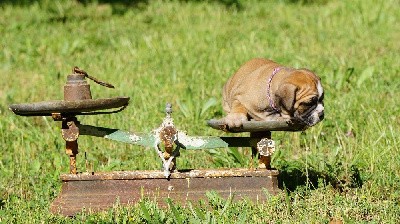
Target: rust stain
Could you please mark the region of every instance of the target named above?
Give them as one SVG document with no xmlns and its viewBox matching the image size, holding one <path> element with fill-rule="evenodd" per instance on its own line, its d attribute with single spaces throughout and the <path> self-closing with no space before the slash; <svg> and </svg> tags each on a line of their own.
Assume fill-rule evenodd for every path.
<svg viewBox="0 0 400 224">
<path fill-rule="evenodd" d="M 232 177 L 260 177 L 277 176 L 279 172 L 276 170 L 256 169 L 236 168 L 234 169 L 201 169 L 181 171 L 176 171 L 171 173 L 169 179 L 176 179 L 199 178 L 209 178 Z M 60 177 L 62 181 L 75 181 L 98 180 L 124 180 L 147 179 L 165 179 L 163 171 L 153 170 L 146 170 L 142 171 L 124 171 L 102 172 L 81 173 L 73 175 L 69 174 L 61 174 Z"/>
</svg>

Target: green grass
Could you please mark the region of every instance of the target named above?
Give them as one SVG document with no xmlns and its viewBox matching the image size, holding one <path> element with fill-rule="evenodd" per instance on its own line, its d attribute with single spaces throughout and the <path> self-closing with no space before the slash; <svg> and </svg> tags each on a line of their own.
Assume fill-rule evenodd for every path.
<svg viewBox="0 0 400 224">
<path fill-rule="evenodd" d="M 76 1 L 44 1 L 19 1 L 19 5 L 8 1 L 0 3 L 0 69 L 3 78 L 0 85 L 0 223 L 66 222 L 113 223 L 117 222 L 178 223 L 229 223 L 237 219 L 239 223 L 321 223 L 334 218 L 349 222 L 396 223 L 400 218 L 400 148 L 400 66 L 399 61 L 400 17 L 399 2 L 395 0 L 263 1 L 142 1 L 126 6 L 123 1 L 83 4 Z M 58 125 L 46 117 L 28 118 L 15 116 L 8 109 L 8 104 L 49 100 L 62 99 L 62 87 L 73 66 L 78 66 L 96 78 L 115 84 L 116 90 L 108 89 L 91 83 L 93 97 L 130 96 L 131 104 L 125 111 L 119 114 L 80 118 L 81 123 L 145 132 L 156 128 L 161 122 L 166 101 L 173 103 L 175 124 L 190 135 L 222 135 L 204 124 L 208 118 L 223 117 L 221 103 L 221 88 L 227 79 L 243 63 L 253 57 L 265 57 L 293 67 L 307 67 L 321 76 L 325 90 L 326 117 L 323 122 L 303 133 L 273 133 L 279 149 L 273 158 L 273 166 L 281 170 L 280 183 L 284 191 L 262 204 L 254 204 L 248 201 L 232 202 L 222 199 L 210 192 L 207 201 L 182 208 L 171 203 L 169 209 L 158 208 L 152 201 L 146 200 L 132 207 L 115 207 L 102 213 L 82 214 L 72 219 L 51 215 L 47 209 L 60 190 L 59 174 L 68 172 L 68 162 Z M 81 137 L 78 169 L 84 169 L 83 155 L 85 151 L 96 171 L 150 169 L 159 169 L 159 162 L 152 150 L 95 138 Z M 236 159 L 234 149 L 220 149 L 212 152 L 182 152 L 177 165 L 184 168 L 237 167 L 248 165 L 250 158 L 248 149 L 243 149 L 243 158 Z"/>
</svg>

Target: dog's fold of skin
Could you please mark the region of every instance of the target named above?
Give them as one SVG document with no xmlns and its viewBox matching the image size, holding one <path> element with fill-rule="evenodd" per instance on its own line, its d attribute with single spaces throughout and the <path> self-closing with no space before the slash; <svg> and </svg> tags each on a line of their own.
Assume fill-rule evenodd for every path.
<svg viewBox="0 0 400 224">
<path fill-rule="evenodd" d="M 301 120 L 308 126 L 313 126 L 324 118 L 324 109 L 323 100 L 324 94 L 320 78 L 308 69 L 294 69 L 286 67 L 267 59 L 252 59 L 240 67 L 238 71 L 225 83 L 223 90 L 223 109 L 227 114 L 223 121 L 230 127 L 238 127 L 242 126 L 243 122 L 253 119 L 257 121 L 282 120 L 287 120 L 293 118 Z M 269 84 L 269 80 L 275 68 L 281 68 L 272 79 Z M 268 94 L 276 107 L 272 109 Z M 268 92 L 268 85 L 270 85 L 270 91 Z"/>
</svg>

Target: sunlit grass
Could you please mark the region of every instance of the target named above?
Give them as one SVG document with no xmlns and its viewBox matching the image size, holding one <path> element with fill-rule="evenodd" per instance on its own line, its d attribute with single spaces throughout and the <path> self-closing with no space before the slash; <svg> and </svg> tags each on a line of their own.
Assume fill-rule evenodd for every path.
<svg viewBox="0 0 400 224">
<path fill-rule="evenodd" d="M 128 7 L 117 4 L 79 3 L 75 1 L 42 1 L 18 5 L 0 2 L 0 69 L 3 79 L 0 83 L 0 216 L 0 222 L 18 221 L 23 222 L 77 222 L 81 221 L 106 222 L 178 222 L 183 219 L 192 222 L 228 222 L 234 218 L 248 222 L 263 222 L 273 220 L 285 222 L 327 222 L 332 216 L 347 221 L 395 222 L 399 219 L 400 135 L 400 92 L 398 53 L 400 49 L 399 2 L 394 0 L 380 1 L 333 1 L 241 1 L 240 7 L 227 6 L 227 1 L 206 2 L 196 1 L 151 1 Z M 58 193 L 60 186 L 58 175 L 68 171 L 68 162 L 58 124 L 50 118 L 27 118 L 14 116 L 8 109 L 8 104 L 62 99 L 62 87 L 73 66 L 78 66 L 97 78 L 114 84 L 117 89 L 107 89 L 91 82 L 92 96 L 96 98 L 119 96 L 131 96 L 130 106 L 120 114 L 79 117 L 81 123 L 147 133 L 161 124 L 165 103 L 172 102 L 176 127 L 192 135 L 224 135 L 204 125 L 207 119 L 222 116 L 221 91 L 224 83 L 242 63 L 253 57 L 266 57 L 292 67 L 306 67 L 313 70 L 321 76 L 325 91 L 326 118 L 322 123 L 302 133 L 273 133 L 279 149 L 273 159 L 273 165 L 282 172 L 281 184 L 290 192 L 274 196 L 267 203 L 254 205 L 248 202 L 229 203 L 209 194 L 211 210 L 196 204 L 191 207 L 162 210 L 149 201 L 131 208 L 118 207 L 101 214 L 83 215 L 71 220 L 53 216 L 48 211 L 48 206 Z M 79 138 L 80 149 L 78 169 L 85 170 L 84 152 L 96 171 L 149 169 L 160 169 L 154 150 L 83 136 Z M 235 149 L 220 149 L 210 152 L 182 152 L 177 165 L 182 168 L 200 168 L 245 166 L 250 163 L 249 149 L 238 149 L 244 156 L 239 160 L 234 157 Z"/>
</svg>

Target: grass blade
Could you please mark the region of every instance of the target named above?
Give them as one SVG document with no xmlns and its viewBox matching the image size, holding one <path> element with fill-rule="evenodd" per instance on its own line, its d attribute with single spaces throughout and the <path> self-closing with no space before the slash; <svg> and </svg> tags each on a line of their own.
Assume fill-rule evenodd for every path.
<svg viewBox="0 0 400 224">
<path fill-rule="evenodd" d="M 210 98 L 203 106 L 200 113 L 200 117 L 204 115 L 209 109 L 218 104 L 217 103 L 217 102 L 216 98 L 212 97 L 214 98 Z"/>
<path fill-rule="evenodd" d="M 181 215 L 173 204 L 172 200 L 169 198 L 167 198 L 166 201 L 168 203 L 169 207 L 171 210 L 173 214 L 175 222 L 179 224 L 182 224 L 183 222 Z"/>
<path fill-rule="evenodd" d="M 369 79 L 373 76 L 374 72 L 374 67 L 370 66 L 371 67 L 367 67 L 361 74 L 356 83 L 356 84 L 358 88 L 361 87 L 362 84 L 368 79 Z"/>
<path fill-rule="evenodd" d="M 146 220 L 150 223 L 151 223 L 151 217 L 149 212 L 144 202 L 145 201 L 141 201 L 139 204 L 142 212 L 145 219 Z"/>
</svg>

